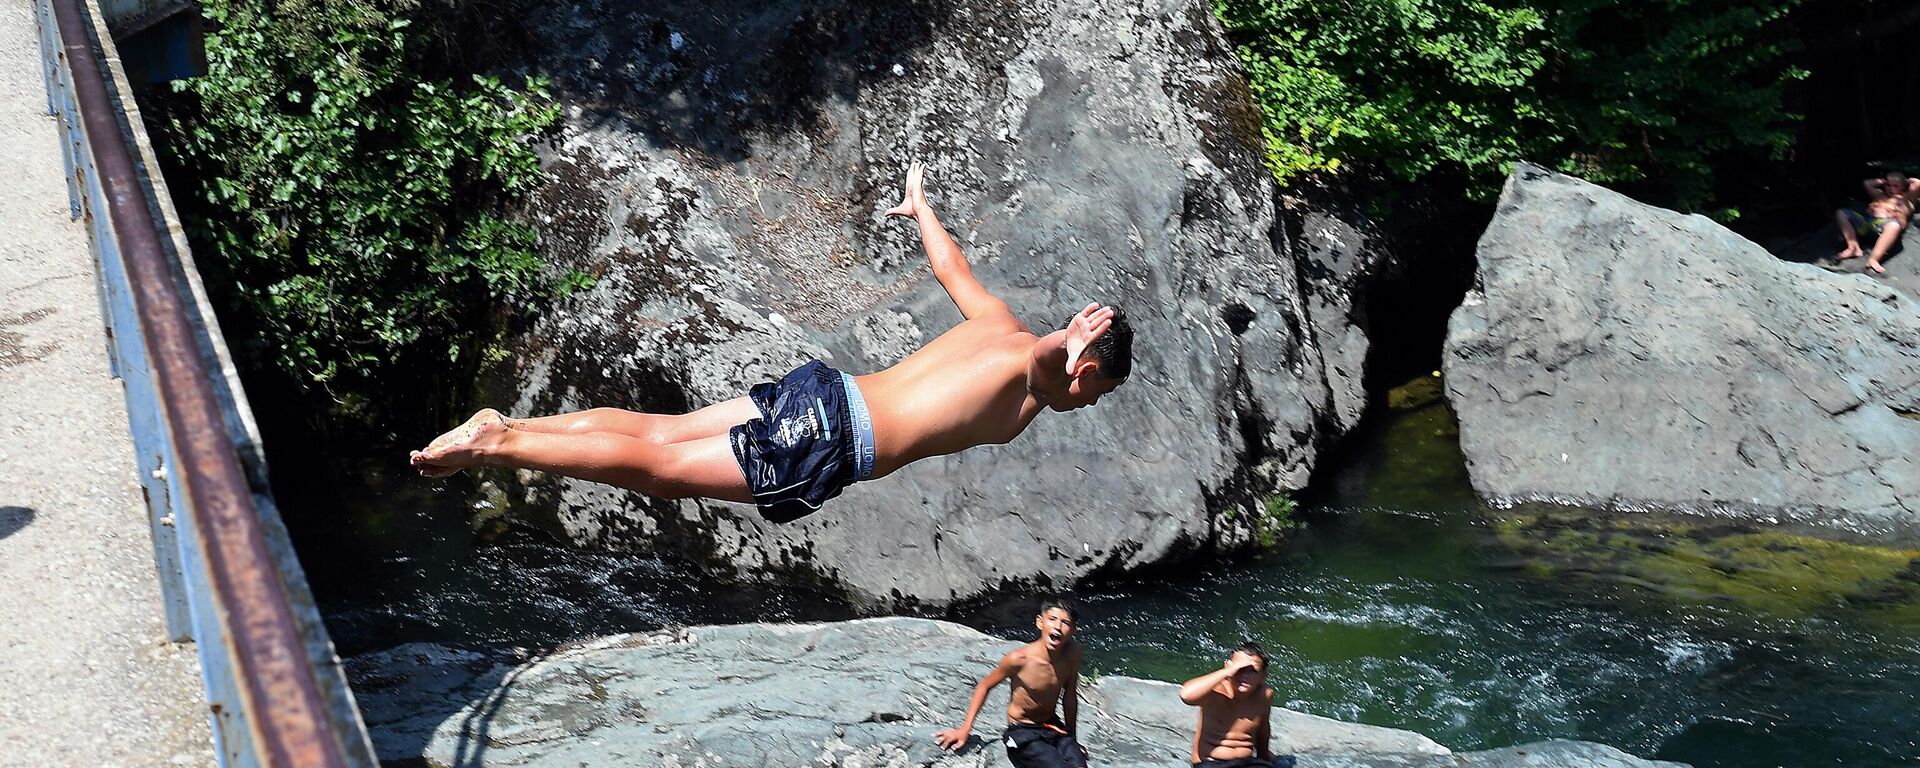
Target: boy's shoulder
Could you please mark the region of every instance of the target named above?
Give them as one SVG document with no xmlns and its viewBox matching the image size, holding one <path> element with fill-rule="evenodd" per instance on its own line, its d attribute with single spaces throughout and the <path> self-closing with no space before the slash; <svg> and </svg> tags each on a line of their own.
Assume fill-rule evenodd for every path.
<svg viewBox="0 0 1920 768">
<path fill-rule="evenodd" d="M 1018 665 L 1026 663 L 1033 658 L 1036 651 L 1044 653 L 1041 649 L 1041 641 L 1035 640 L 1018 646 L 1008 651 L 1003 657 L 1003 663 Z"/>
</svg>

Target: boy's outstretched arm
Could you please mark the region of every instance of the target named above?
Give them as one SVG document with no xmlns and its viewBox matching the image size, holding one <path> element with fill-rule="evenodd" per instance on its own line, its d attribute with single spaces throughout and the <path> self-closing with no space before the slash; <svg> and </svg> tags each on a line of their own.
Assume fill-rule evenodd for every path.
<svg viewBox="0 0 1920 768">
<path fill-rule="evenodd" d="M 1242 669 L 1254 665 L 1249 661 L 1237 661 L 1230 659 L 1222 668 L 1190 680 L 1180 687 L 1179 695 L 1182 702 L 1190 706 L 1197 706 L 1212 693 L 1216 686 Z"/>
<path fill-rule="evenodd" d="M 933 740 L 943 749 L 956 750 L 967 743 L 977 716 L 991 690 L 1014 672 L 1017 665 L 1014 653 L 1010 653 L 1003 657 L 997 666 L 978 682 L 975 688 L 962 724 L 958 728 L 936 732 Z"/>
<path fill-rule="evenodd" d="M 925 198 L 923 182 L 924 166 L 916 162 L 908 173 L 903 203 L 885 212 L 890 216 L 912 216 L 916 221 L 923 244 L 935 275 L 964 316 L 969 320 L 991 317 L 1015 318 L 1007 304 L 982 286 L 973 275 L 965 255 L 943 226 Z"/>
<path fill-rule="evenodd" d="M 1067 675 L 1062 687 L 1062 713 L 1064 727 L 1069 734 L 1077 734 L 1078 687 L 1079 673 L 1077 660 L 1074 669 Z"/>
</svg>

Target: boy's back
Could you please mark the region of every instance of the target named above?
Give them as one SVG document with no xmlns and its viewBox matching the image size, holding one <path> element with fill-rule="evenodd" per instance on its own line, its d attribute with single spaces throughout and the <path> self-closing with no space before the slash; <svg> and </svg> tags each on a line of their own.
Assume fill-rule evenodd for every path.
<svg viewBox="0 0 1920 768">
<path fill-rule="evenodd" d="M 921 458 L 952 453 L 977 445 L 1006 443 L 1021 433 L 1044 408 L 1029 392 L 1026 382 L 1036 336 L 1011 316 L 966 320 L 886 370 L 856 377 L 873 419 L 877 457 L 873 477 L 878 478 Z"/>
</svg>

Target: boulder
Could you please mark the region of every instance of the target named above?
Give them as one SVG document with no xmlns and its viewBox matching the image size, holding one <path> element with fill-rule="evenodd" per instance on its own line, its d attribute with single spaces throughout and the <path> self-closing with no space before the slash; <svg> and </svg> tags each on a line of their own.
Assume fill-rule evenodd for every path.
<svg viewBox="0 0 1920 768">
<path fill-rule="evenodd" d="M 659 501 L 601 486 L 524 474 L 498 491 L 513 508 L 555 510 L 554 527 L 583 546 L 663 548 L 701 558 L 724 574 L 816 582 L 875 609 L 935 606 L 1008 587 L 1056 586 L 1248 543 L 1262 494 L 1305 485 L 1318 452 L 1358 417 L 1365 337 L 1346 333 L 1345 296 L 1323 301 L 1330 332 L 1317 332 L 1262 163 L 1259 119 L 1238 64 L 1205 0 L 926 3 L 837 0 L 648 4 L 589 2 L 542 4 L 530 16 L 527 69 L 549 75 L 566 116 L 547 158 L 554 177 L 534 203 L 554 257 L 599 279 L 513 339 L 484 400 L 518 415 L 608 406 L 674 413 L 726 400 L 813 357 L 857 374 L 886 367 L 962 319 L 930 273 L 910 224 L 883 220 L 910 160 L 928 161 L 930 196 L 984 282 L 1043 334 L 1091 299 L 1121 304 L 1137 330 L 1135 374 L 1095 409 L 1043 416 L 1014 442 L 923 461 L 879 481 L 856 485 L 817 514 L 791 525 L 769 526 L 747 505 Z M 1321 345 L 1338 344 L 1330 366 Z"/>
<path fill-rule="evenodd" d="M 1845 536 L 1910 539 L 1920 532 L 1920 311 L 1913 297 L 1874 279 L 1785 262 L 1704 217 L 1661 210 L 1573 178 L 1523 164 L 1509 178 L 1493 221 L 1479 242 L 1477 284 L 1451 318 L 1445 352 L 1448 398 L 1459 417 L 1462 446 L 1476 490 L 1496 500 L 1554 500 L 1606 507 L 1651 507 L 1790 522 Z"/>
<path fill-rule="evenodd" d="M 932 744 L 933 732 L 958 725 L 975 681 L 1014 645 L 958 625 L 921 619 L 890 618 L 821 624 L 753 624 L 605 637 L 547 652 L 457 649 L 415 643 L 348 661 L 355 690 L 382 762 L 423 761 L 430 766 L 867 766 L 973 768 L 1004 765 L 1003 749 L 995 738 L 1006 703 L 1006 685 L 989 697 L 970 743 L 954 754 Z M 1559 741 L 1459 755 L 1413 732 L 1347 723 L 1277 708 L 1273 712 L 1274 749 L 1301 756 L 1300 765 L 1396 768 L 1541 766 L 1611 768 L 1676 765 L 1640 760 L 1600 744 Z M 1096 766 L 1159 768 L 1186 763 L 1196 717 L 1169 683 L 1102 676 L 1083 683 L 1079 733 Z"/>
</svg>

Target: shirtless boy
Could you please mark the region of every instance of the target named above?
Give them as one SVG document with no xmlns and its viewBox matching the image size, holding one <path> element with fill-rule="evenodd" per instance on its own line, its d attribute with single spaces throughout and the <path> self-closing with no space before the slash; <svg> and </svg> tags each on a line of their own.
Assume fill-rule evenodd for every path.
<svg viewBox="0 0 1920 768">
<path fill-rule="evenodd" d="M 1898 242 L 1914 211 L 1914 206 L 1907 196 L 1911 183 L 1902 172 L 1888 172 L 1883 178 L 1865 180 L 1863 184 L 1869 196 L 1869 203 L 1865 213 L 1851 209 L 1842 209 L 1836 212 L 1836 220 L 1846 246 L 1835 258 L 1843 260 L 1868 254 L 1867 268 L 1876 273 L 1886 273 L 1881 261 L 1894 244 Z M 1874 238 L 1870 254 L 1862 248 L 1861 238 Z"/>
<path fill-rule="evenodd" d="M 881 478 L 916 460 L 1013 440 L 1044 410 L 1068 411 L 1093 404 L 1124 382 L 1131 369 L 1131 329 L 1118 309 L 1090 303 L 1060 330 L 1038 336 L 975 278 L 962 251 L 943 227 L 923 194 L 923 168 L 916 163 L 908 173 L 904 201 L 886 214 L 915 220 L 933 272 L 966 319 L 889 369 L 866 375 L 847 375 L 815 361 L 804 364 L 778 381 L 754 385 L 749 394 L 682 415 L 650 414 L 607 408 L 537 418 L 509 419 L 488 408 L 409 457 L 423 476 L 444 476 L 475 465 L 526 468 L 614 485 L 663 499 L 701 497 L 755 504 L 765 518 L 780 524 L 810 514 L 853 482 Z"/>
<path fill-rule="evenodd" d="M 1292 768 L 1296 762 L 1292 756 L 1274 757 L 1270 745 L 1270 717 L 1274 693 L 1265 683 L 1269 658 L 1259 643 L 1247 641 L 1234 650 L 1221 669 L 1190 680 L 1181 687 L 1179 694 L 1184 703 L 1199 708 L 1198 724 L 1190 758 L 1195 768 Z"/>
<path fill-rule="evenodd" d="M 1086 768 L 1088 755 L 1075 738 L 1077 719 L 1077 684 L 1083 648 L 1072 637 L 1075 627 L 1074 610 L 1061 600 L 1043 602 L 1035 623 L 1039 638 L 1006 654 L 994 669 L 977 683 L 961 726 L 933 734 L 935 742 L 944 749 L 957 750 L 969 741 L 975 720 L 991 690 L 1003 680 L 1012 682 L 1007 713 L 1008 726 L 1001 737 L 1014 768 Z M 1062 718 L 1055 718 L 1056 701 L 1061 704 Z"/>
</svg>

